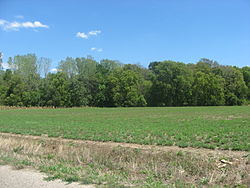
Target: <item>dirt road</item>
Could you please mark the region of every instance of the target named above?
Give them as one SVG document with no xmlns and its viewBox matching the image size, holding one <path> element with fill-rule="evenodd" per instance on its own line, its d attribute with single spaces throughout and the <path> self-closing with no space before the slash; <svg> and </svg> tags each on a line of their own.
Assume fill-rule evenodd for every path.
<svg viewBox="0 0 250 188">
<path fill-rule="evenodd" d="M 68 184 L 59 180 L 51 181 L 46 181 L 43 179 L 47 176 L 43 174 L 31 169 L 27 169 L 15 170 L 12 167 L 8 166 L 0 166 L 0 188 L 94 188 L 94 186 L 92 185 L 81 185 L 77 183 L 74 183 Z"/>
</svg>

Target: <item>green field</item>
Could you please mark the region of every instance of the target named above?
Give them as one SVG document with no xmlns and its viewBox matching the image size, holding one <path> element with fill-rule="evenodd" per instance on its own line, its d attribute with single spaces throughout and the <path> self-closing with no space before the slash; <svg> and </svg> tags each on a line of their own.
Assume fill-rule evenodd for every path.
<svg viewBox="0 0 250 188">
<path fill-rule="evenodd" d="M 237 106 L 233 107 L 176 107 L 116 108 L 81 108 L 47 109 L 4 109 L 0 110 L 0 132 L 16 133 L 20 134 L 39 135 L 46 134 L 52 137 L 61 137 L 75 139 L 122 142 L 159 145 L 176 145 L 182 147 L 198 147 L 214 149 L 216 148 L 223 149 L 241 150 L 250 151 L 250 106 Z"/>
</svg>

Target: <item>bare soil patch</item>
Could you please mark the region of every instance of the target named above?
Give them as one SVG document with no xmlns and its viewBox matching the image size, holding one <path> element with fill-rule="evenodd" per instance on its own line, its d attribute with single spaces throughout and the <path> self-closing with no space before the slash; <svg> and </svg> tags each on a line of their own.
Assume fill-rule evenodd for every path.
<svg viewBox="0 0 250 188">
<path fill-rule="evenodd" d="M 181 151 L 194 153 L 195 154 L 219 156 L 229 156 L 237 158 L 240 158 L 249 154 L 250 153 L 245 151 L 241 151 L 223 150 L 217 149 L 195 148 L 190 147 L 182 148 L 181 148 L 177 146 L 167 146 L 147 145 L 143 145 L 131 143 L 103 142 L 96 141 L 82 140 L 68 139 L 55 137 L 48 137 L 47 135 L 37 136 L 29 135 L 25 135 L 6 133 L 0 133 L 1 138 L 2 137 L 15 139 L 35 140 L 50 141 L 55 141 L 51 144 L 54 145 L 54 142 L 55 142 L 61 144 L 74 144 L 87 145 L 101 147 L 120 147 L 138 149 L 146 150 L 150 150 L 156 152 L 168 152 L 170 151 L 177 152 Z M 55 146 L 50 146 L 53 148 Z"/>
<path fill-rule="evenodd" d="M 1 182 L 0 184 L 0 188 L 21 188 L 19 187 L 28 188 L 59 188 L 57 187 L 64 188 L 93 188 L 96 186 L 92 185 L 81 185 L 77 183 L 73 183 L 69 184 L 67 182 L 63 182 L 59 180 L 51 181 L 45 181 L 44 178 L 46 178 L 46 175 L 38 172 L 32 169 L 28 169 L 16 170 L 12 168 L 9 166 L 0 166 L 0 178 Z"/>
</svg>

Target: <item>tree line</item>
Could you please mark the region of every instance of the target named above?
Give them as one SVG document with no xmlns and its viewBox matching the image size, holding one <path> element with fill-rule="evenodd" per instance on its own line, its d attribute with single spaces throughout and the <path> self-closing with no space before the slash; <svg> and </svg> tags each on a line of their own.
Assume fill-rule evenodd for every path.
<svg viewBox="0 0 250 188">
<path fill-rule="evenodd" d="M 55 73 L 50 73 L 51 60 L 47 58 L 39 58 L 34 54 L 28 54 L 26 55 L 18 55 L 8 59 L 8 69 L 4 70 L 2 67 L 2 61 L 0 57 L 0 105 L 16 106 L 62 107 L 76 107 L 85 106 L 108 107 L 156 106 L 204 106 L 227 105 L 238 105 L 249 104 L 250 98 L 250 67 L 245 67 L 241 68 L 234 66 L 229 66 L 221 65 L 215 61 L 203 58 L 198 62 L 194 64 L 186 64 L 181 62 L 169 61 L 164 61 L 150 62 L 148 69 L 136 64 L 123 64 L 118 61 L 105 59 L 98 62 L 91 57 L 74 58 L 68 57 L 60 62 Z"/>
</svg>

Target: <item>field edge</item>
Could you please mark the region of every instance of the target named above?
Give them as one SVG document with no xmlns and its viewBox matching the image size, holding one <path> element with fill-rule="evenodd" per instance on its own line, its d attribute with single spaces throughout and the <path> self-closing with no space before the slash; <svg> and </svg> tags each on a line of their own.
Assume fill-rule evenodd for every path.
<svg viewBox="0 0 250 188">
<path fill-rule="evenodd" d="M 75 140 L 42 136 L 17 135 L 6 133 L 0 133 L 0 159 L 5 162 L 19 166 L 32 166 L 44 172 L 48 173 L 50 179 L 57 178 L 67 181 L 79 181 L 88 184 L 95 184 L 101 186 L 137 186 L 156 187 L 170 185 L 195 185 L 199 186 L 204 185 L 233 185 L 250 186 L 250 157 L 249 152 L 187 148 L 181 148 L 173 146 L 147 146 L 135 144 Z"/>
</svg>

